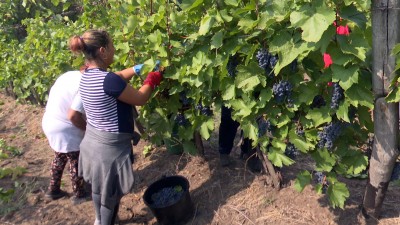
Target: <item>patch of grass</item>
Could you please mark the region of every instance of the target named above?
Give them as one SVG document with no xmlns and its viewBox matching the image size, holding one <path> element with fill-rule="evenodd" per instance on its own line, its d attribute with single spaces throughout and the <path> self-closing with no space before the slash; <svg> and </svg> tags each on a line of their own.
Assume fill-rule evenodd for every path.
<svg viewBox="0 0 400 225">
<path fill-rule="evenodd" d="M 4 139 L 0 139 L 0 152 L 4 154 L 7 154 L 13 157 L 17 156 L 22 155 L 22 151 L 16 147 L 10 146 L 8 145 Z"/>
<path fill-rule="evenodd" d="M 0 209 L 0 217 L 18 210 L 27 204 L 27 195 L 37 188 L 38 182 L 34 179 L 32 180 L 27 182 L 23 182 L 21 183 L 17 181 L 14 182 L 12 189 L 14 190 L 8 201 L 2 201 Z"/>
</svg>

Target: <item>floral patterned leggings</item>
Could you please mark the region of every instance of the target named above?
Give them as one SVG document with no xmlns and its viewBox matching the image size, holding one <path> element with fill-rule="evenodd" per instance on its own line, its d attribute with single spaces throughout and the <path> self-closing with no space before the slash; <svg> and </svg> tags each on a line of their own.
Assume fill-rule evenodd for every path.
<svg viewBox="0 0 400 225">
<path fill-rule="evenodd" d="M 71 177 L 72 188 L 75 196 L 78 197 L 82 197 L 84 194 L 84 183 L 83 178 L 78 176 L 78 167 L 79 155 L 79 151 L 76 152 L 64 153 L 55 152 L 55 156 L 52 162 L 51 167 L 51 178 L 49 190 L 52 191 L 56 191 L 60 190 L 61 185 L 61 181 L 64 169 L 69 159 L 69 170 Z"/>
</svg>

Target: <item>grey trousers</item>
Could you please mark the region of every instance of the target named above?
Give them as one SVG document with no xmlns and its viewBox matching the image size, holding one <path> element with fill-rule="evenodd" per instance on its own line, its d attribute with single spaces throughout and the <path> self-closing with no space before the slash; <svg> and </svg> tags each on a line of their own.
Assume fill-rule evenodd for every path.
<svg viewBox="0 0 400 225">
<path fill-rule="evenodd" d="M 115 224 L 117 215 L 118 215 L 120 199 L 115 204 L 113 208 L 108 208 L 102 205 L 101 204 L 101 195 L 92 193 L 92 198 L 95 210 L 96 216 L 97 221 L 101 221 L 101 225 L 111 225 Z"/>
</svg>

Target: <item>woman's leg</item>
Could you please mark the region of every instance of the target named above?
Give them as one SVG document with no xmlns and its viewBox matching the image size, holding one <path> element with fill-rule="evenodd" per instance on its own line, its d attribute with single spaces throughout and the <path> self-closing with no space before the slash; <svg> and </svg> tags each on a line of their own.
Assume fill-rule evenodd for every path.
<svg viewBox="0 0 400 225">
<path fill-rule="evenodd" d="M 61 186 L 61 181 L 64 169 L 66 164 L 68 160 L 65 153 L 63 153 L 55 152 L 55 156 L 52 162 L 51 166 L 50 175 L 51 179 L 50 180 L 50 184 L 47 192 L 46 193 L 45 197 L 54 200 L 63 197 L 64 195 L 60 188 Z"/>
<path fill-rule="evenodd" d="M 54 191 L 60 191 L 61 181 L 64 169 L 68 159 L 67 158 L 65 153 L 63 153 L 55 152 L 55 156 L 52 162 L 51 167 L 51 177 L 49 190 Z"/>
<path fill-rule="evenodd" d="M 67 156 L 69 160 L 69 171 L 71 175 L 71 179 L 72 187 L 75 197 L 80 198 L 84 196 L 84 183 L 83 178 L 78 176 L 78 169 L 79 155 L 79 151 L 75 152 L 67 153 Z"/>
<path fill-rule="evenodd" d="M 112 217 L 111 224 L 115 224 L 117 219 L 119 209 L 120 203 L 120 202 L 119 200 L 114 208 L 114 212 Z"/>
<path fill-rule="evenodd" d="M 113 206 L 115 207 L 109 208 L 108 208 L 102 205 L 100 209 L 101 215 L 101 225 L 110 225 L 114 224 L 116 217 L 118 213 L 119 207 L 119 203 L 118 203 Z"/>
<path fill-rule="evenodd" d="M 101 210 L 100 212 L 101 206 L 101 195 L 97 194 L 96 194 L 92 192 L 92 199 L 95 210 L 96 217 L 96 221 L 101 221 Z"/>
</svg>

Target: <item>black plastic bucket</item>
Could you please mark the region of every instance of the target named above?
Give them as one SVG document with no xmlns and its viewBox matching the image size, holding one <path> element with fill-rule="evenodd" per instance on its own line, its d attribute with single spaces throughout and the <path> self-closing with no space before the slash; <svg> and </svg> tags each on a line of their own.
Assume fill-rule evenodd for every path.
<svg viewBox="0 0 400 225">
<path fill-rule="evenodd" d="M 153 214 L 156 218 L 159 224 L 164 225 L 178 225 L 186 223 L 193 215 L 194 211 L 194 206 L 191 200 L 189 190 L 189 182 L 185 177 L 176 175 L 162 178 L 151 184 L 145 191 L 143 196 L 144 202 L 151 210 Z M 177 187 L 182 187 L 180 198 L 168 205 L 160 207 L 156 205 L 152 198 L 153 194 L 159 193 L 161 191 L 165 188 L 174 188 Z"/>
</svg>

